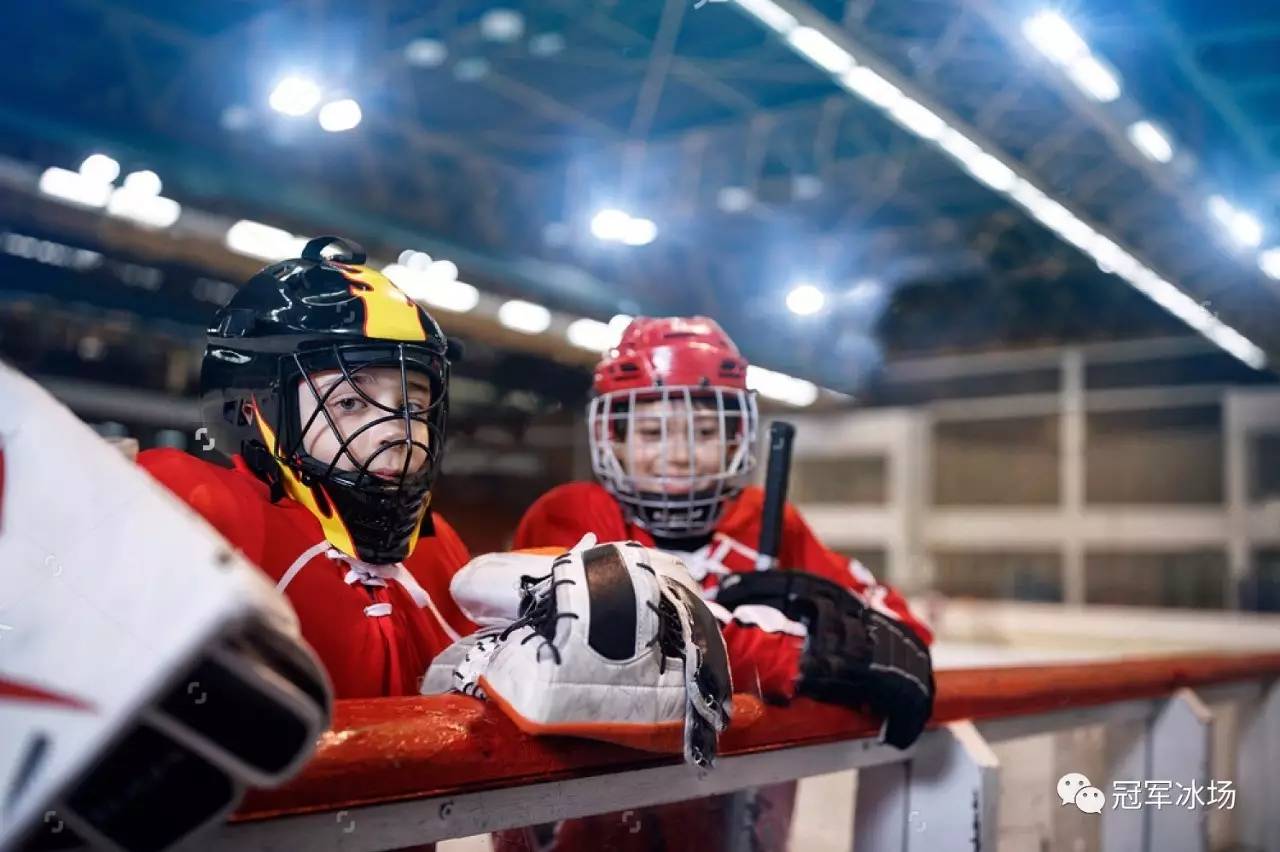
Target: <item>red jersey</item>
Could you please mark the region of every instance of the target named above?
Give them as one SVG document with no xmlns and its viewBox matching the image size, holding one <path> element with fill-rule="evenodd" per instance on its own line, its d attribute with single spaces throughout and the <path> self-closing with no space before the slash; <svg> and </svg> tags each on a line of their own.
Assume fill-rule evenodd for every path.
<svg viewBox="0 0 1280 852">
<path fill-rule="evenodd" d="M 432 659 L 459 637 L 475 629 L 454 603 L 448 588 L 453 574 L 469 560 L 469 553 L 455 532 L 437 515 L 433 515 L 434 535 L 423 535 L 408 558 L 392 566 L 372 566 L 338 550 L 328 542 L 319 520 L 305 506 L 287 497 L 272 503 L 267 485 L 257 478 L 237 455 L 232 469 L 222 468 L 171 448 L 140 452 L 137 463 L 199 513 L 251 561 L 258 565 L 287 597 L 298 615 L 303 637 L 312 646 L 327 669 L 337 698 L 415 695 Z"/>
<path fill-rule="evenodd" d="M 515 534 L 514 549 L 541 546 L 573 547 L 585 532 L 596 532 L 599 542 L 634 540 L 650 547 L 656 546 L 653 537 L 644 530 L 626 521 L 621 507 L 600 484 L 590 482 L 576 482 L 556 487 L 537 500 L 524 515 Z M 849 588 L 865 603 L 910 626 L 926 644 L 932 644 L 932 631 L 911 611 L 905 599 L 895 589 L 881 584 L 862 564 L 823 546 L 792 504 L 785 505 L 779 566 L 818 574 Z M 680 554 L 692 573 L 709 590 L 716 588 L 720 575 L 754 570 L 761 531 L 764 493 L 759 487 L 748 487 L 726 507 L 709 544 L 691 554 Z"/>
</svg>

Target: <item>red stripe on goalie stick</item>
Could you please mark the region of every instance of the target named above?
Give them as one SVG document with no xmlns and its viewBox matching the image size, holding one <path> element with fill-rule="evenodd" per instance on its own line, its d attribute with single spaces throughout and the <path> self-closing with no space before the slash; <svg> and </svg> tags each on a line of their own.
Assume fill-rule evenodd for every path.
<svg viewBox="0 0 1280 852">
<path fill-rule="evenodd" d="M 0 677 L 0 700 L 11 700 L 28 701 L 86 711 L 90 711 L 94 709 L 92 705 L 78 698 L 53 692 L 28 684 Z"/>
</svg>

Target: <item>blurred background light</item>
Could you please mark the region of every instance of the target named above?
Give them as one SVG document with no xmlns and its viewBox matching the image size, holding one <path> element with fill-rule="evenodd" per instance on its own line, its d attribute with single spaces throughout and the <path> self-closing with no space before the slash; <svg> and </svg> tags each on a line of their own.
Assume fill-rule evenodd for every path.
<svg viewBox="0 0 1280 852">
<path fill-rule="evenodd" d="M 509 300 L 501 305 L 498 311 L 499 322 L 504 326 L 512 330 L 527 334 L 538 334 L 547 330 L 551 323 L 551 314 L 545 307 L 523 300 Z"/>
<path fill-rule="evenodd" d="M 794 286 L 788 293 L 785 301 L 788 309 L 794 314 L 801 316 L 809 316 L 820 312 L 826 304 L 826 297 L 823 291 L 813 284 L 805 283 Z"/>
<path fill-rule="evenodd" d="M 271 108 L 284 115 L 296 117 L 305 115 L 313 110 L 320 102 L 322 95 L 320 86 L 312 79 L 296 75 L 290 75 L 280 80 L 271 91 L 268 102 Z"/>
<path fill-rule="evenodd" d="M 38 183 L 38 188 L 41 193 L 76 205 L 94 208 L 101 208 L 107 204 L 112 192 L 112 184 L 87 177 L 81 173 L 51 166 L 41 174 Z"/>
<path fill-rule="evenodd" d="M 228 229 L 225 236 L 225 243 L 231 250 L 244 255 L 268 261 L 276 261 L 299 256 L 306 241 L 305 237 L 298 237 L 285 230 L 251 220 L 239 220 Z"/>
<path fill-rule="evenodd" d="M 353 129 L 359 125 L 362 119 L 362 112 L 358 102 L 350 98 L 345 98 L 326 103 L 321 108 L 318 115 L 319 125 L 327 132 L 342 132 Z"/>
<path fill-rule="evenodd" d="M 107 184 L 113 183 L 120 174 L 120 164 L 110 156 L 100 153 L 95 153 L 88 156 L 79 167 L 79 174 L 89 180 Z"/>
<path fill-rule="evenodd" d="M 1162 163 L 1168 163 L 1173 159 L 1174 151 L 1173 146 L 1167 135 L 1149 121 L 1143 120 L 1131 124 L 1127 131 L 1127 135 L 1131 142 L 1145 155 L 1154 161 Z"/>
<path fill-rule="evenodd" d="M 158 175 L 154 171 L 144 170 L 131 173 L 125 177 L 122 185 L 124 189 L 139 195 L 148 195 L 155 196 L 159 195 L 162 189 L 162 184 Z"/>
</svg>

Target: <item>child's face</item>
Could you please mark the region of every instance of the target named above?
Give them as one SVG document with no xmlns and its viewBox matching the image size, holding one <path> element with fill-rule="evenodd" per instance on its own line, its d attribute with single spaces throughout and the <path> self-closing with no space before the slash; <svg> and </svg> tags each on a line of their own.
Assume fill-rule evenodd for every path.
<svg viewBox="0 0 1280 852">
<path fill-rule="evenodd" d="M 306 378 L 300 380 L 298 390 L 299 422 L 307 427 L 302 443 L 303 452 L 327 466 L 337 457 L 336 470 L 355 471 L 368 464 L 368 473 L 382 479 L 395 480 L 423 469 L 428 457 L 429 427 L 425 421 L 414 416 L 406 429 L 405 410 L 412 415 L 424 415 L 431 403 L 430 383 L 425 376 L 411 371 L 407 373 L 408 392 L 406 398 L 399 367 L 372 367 L 353 373 L 349 382 L 337 369 L 310 374 L 310 381 L 317 391 L 313 394 Z M 354 435 L 344 451 L 342 444 Z M 325 411 L 316 412 L 322 404 Z"/>
<path fill-rule="evenodd" d="M 723 472 L 726 462 L 736 445 L 736 417 L 726 417 L 723 426 L 715 404 L 704 406 L 695 403 L 691 411 L 685 398 L 637 402 L 623 435 L 614 442 L 615 453 L 640 490 L 657 493 L 680 494 L 704 490 L 714 484 L 714 477 Z"/>
</svg>

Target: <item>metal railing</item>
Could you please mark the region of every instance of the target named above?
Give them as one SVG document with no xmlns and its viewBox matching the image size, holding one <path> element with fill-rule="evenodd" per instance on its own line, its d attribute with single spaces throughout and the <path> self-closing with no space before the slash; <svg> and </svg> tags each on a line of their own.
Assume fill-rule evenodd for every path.
<svg viewBox="0 0 1280 852">
<path fill-rule="evenodd" d="M 722 739 L 721 756 L 714 770 L 699 770 L 668 756 L 642 753 L 602 743 L 526 736 L 491 705 L 459 695 L 339 701 L 334 723 L 305 772 L 283 788 L 252 793 L 230 824 L 196 841 L 200 849 L 385 850 L 550 821 L 687 800 L 850 769 L 859 769 L 853 840 L 857 850 L 996 849 L 999 818 L 1001 765 L 992 746 L 1009 740 L 1084 726 L 1131 724 L 1136 732 L 1107 755 L 1109 777 L 1209 779 L 1215 717 L 1207 705 L 1229 702 L 1236 707 L 1234 848 L 1280 850 L 1280 652 L 1147 657 L 1078 664 L 959 669 L 939 672 L 935 714 L 929 730 L 906 752 L 875 743 L 877 720 L 843 708 L 801 699 L 784 708 L 766 706 L 748 696 L 735 696 L 735 720 Z M 1096 815 L 1101 849 L 1113 850 L 1208 850 L 1208 808 L 1111 809 Z"/>
</svg>

